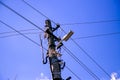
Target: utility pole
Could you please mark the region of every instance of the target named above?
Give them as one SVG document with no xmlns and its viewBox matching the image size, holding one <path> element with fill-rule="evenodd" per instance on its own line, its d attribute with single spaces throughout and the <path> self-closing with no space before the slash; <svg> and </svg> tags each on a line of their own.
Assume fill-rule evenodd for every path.
<svg viewBox="0 0 120 80">
<path fill-rule="evenodd" d="M 66 42 L 73 33 L 72 31 L 67 34 L 69 35 L 64 36 L 63 40 L 61 40 L 61 39 L 56 37 L 56 36 L 52 33 L 60 27 L 60 25 L 56 25 L 56 27 L 54 28 L 52 27 L 51 22 L 50 20 L 45 20 L 45 33 L 44 37 L 47 38 L 48 42 L 48 49 L 46 58 L 46 62 L 43 58 L 43 64 L 46 64 L 47 62 L 47 57 L 49 60 L 50 68 L 52 76 L 52 79 L 55 80 L 64 80 L 61 75 L 61 69 L 64 69 L 65 65 L 65 62 L 64 62 L 57 57 L 61 57 L 62 55 L 55 49 L 58 49 L 63 45 L 62 42 L 64 39 Z M 56 46 L 55 42 L 57 41 L 59 44 Z M 70 77 L 69 77 L 65 80 L 69 80 L 72 78 Z"/>
<path fill-rule="evenodd" d="M 51 25 L 51 21 L 50 20 L 46 20 L 45 22 L 46 26 L 45 24 L 46 29 L 46 33 L 48 41 L 48 53 L 47 54 L 49 58 L 50 67 L 52 75 L 52 79 L 55 80 L 62 80 L 61 74 L 60 61 L 58 59 L 57 55 L 59 55 L 59 53 L 57 53 L 56 48 L 55 41 L 57 38 L 53 35 L 53 31 L 54 31 Z M 55 38 L 56 38 L 56 39 L 55 40 Z"/>
</svg>

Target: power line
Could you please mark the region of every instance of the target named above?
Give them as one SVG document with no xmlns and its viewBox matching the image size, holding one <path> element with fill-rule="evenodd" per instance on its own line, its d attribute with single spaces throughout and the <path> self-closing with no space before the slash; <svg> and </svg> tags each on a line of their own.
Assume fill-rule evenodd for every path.
<svg viewBox="0 0 120 80">
<path fill-rule="evenodd" d="M 106 70 L 103 69 L 91 56 L 78 44 L 75 40 L 71 38 L 71 40 L 76 44 L 74 45 L 78 46 L 78 48 L 84 52 L 86 56 L 90 58 L 102 71 L 109 77 L 111 77 Z M 60 27 L 63 32 L 66 33 L 61 27 Z"/>
<path fill-rule="evenodd" d="M 75 75 L 78 80 L 83 80 L 78 76 L 67 66 L 64 66 L 74 75 L 74 77 Z"/>
<path fill-rule="evenodd" d="M 60 24 L 63 26 L 70 25 L 74 25 L 85 24 L 89 24 L 102 23 L 115 22 L 120 22 L 120 20 L 118 19 L 114 19 L 116 20 L 103 20 L 97 21 L 85 22 L 76 23 L 72 23 Z"/>
<path fill-rule="evenodd" d="M 30 31 L 38 31 L 38 29 L 25 29 L 23 30 L 19 30 L 19 32 L 23 32 Z M 6 32 L 1 32 L 0 35 L 3 34 L 16 33 L 15 31 L 10 31 Z"/>
<path fill-rule="evenodd" d="M 112 33 L 108 33 L 102 34 L 92 35 L 86 36 L 75 38 L 74 39 L 74 40 L 81 39 L 92 38 L 97 37 L 108 36 L 113 35 L 120 34 L 120 32 L 114 32 Z M 10 37 L 15 36 L 19 36 L 19 34 L 10 34 L 12 35 L 1 36 L 0 38 Z M 26 35 L 31 34 L 37 34 L 41 32 L 30 32 L 26 33 L 22 33 Z M 0 33 L 1 34 L 13 33 L 17 33 L 14 31 L 9 31 L 11 32 L 6 32 Z M 24 30 L 26 31 L 30 31 L 29 28 L 28 30 Z M 22 30 L 19 30 L 19 32 L 22 32 Z M 36 29 L 35 28 L 35 30 L 36 30 Z M 38 30 L 38 29 L 37 28 L 37 30 Z"/>
<path fill-rule="evenodd" d="M 85 64 L 72 53 L 69 49 L 64 46 L 63 48 L 75 61 L 87 71 L 91 76 L 97 80 L 100 80 L 99 77 L 96 77 L 98 76 L 94 74 Z"/>
<path fill-rule="evenodd" d="M 22 0 L 23 2 L 34 10 L 46 18 L 50 20 L 52 21 L 50 22 L 53 22 L 54 24 L 58 24 L 52 20 L 41 12 L 35 8 L 27 2 L 24 0 Z"/>
<path fill-rule="evenodd" d="M 0 36 L 0 38 L 4 38 L 8 37 L 19 36 L 21 34 L 9 34 L 11 35 Z M 22 33 L 22 34 L 26 35 L 33 34 L 37 34 L 41 32 L 29 32 L 27 33 Z"/>
<path fill-rule="evenodd" d="M 59 24 L 63 26 L 68 25 L 73 25 L 84 24 L 88 24 L 101 23 L 114 22 L 119 22 L 120 20 L 120 19 L 114 19 L 110 20 L 103 20 L 97 21 L 85 22 L 73 23 Z M 24 0 L 22 0 L 23 2 L 34 10 L 46 18 L 51 20 L 51 22 L 53 22 L 54 24 L 58 24 L 56 22 L 52 20 L 47 16 L 35 8 L 27 2 Z"/>
<path fill-rule="evenodd" d="M 101 23 L 114 22 L 119 22 L 120 20 L 118 19 L 114 19 L 116 20 L 103 20 L 97 21 L 87 22 L 75 23 L 70 23 L 62 24 L 60 24 L 65 26 L 66 25 L 73 25 L 84 24 L 88 24 Z M 41 12 L 35 8 L 27 2 L 24 0 L 22 0 L 23 2 L 34 10 L 46 18 L 51 20 L 54 24 L 58 24 L 52 20 L 47 16 L 45 15 Z"/>
<path fill-rule="evenodd" d="M 78 45 L 76 41 L 74 41 L 71 37 L 72 40 L 79 48 L 80 49 L 93 61 L 105 74 L 109 77 L 111 77 L 106 70 L 101 67 L 89 54 L 79 45 Z"/>
<path fill-rule="evenodd" d="M 14 10 L 7 5 L 0 1 L 0 4 L 7 8 L 16 14 L 21 17 L 28 22 L 40 30 L 44 32 L 44 30 L 29 20 Z"/>
<path fill-rule="evenodd" d="M 100 34 L 87 36 L 83 37 L 74 38 L 74 40 L 77 39 L 81 39 L 92 38 L 97 37 L 108 36 L 113 35 L 120 34 L 120 32 L 114 32 L 112 33 Z"/>
<path fill-rule="evenodd" d="M 8 31 L 6 32 L 1 32 L 0 35 L 2 35 L 4 36 L 0 36 L 0 38 L 4 38 L 8 37 L 19 36 L 21 34 L 18 34 L 14 31 Z M 31 31 L 38 31 L 38 29 L 25 29 L 23 30 L 19 30 L 19 32 L 21 32 L 23 34 L 27 35 L 32 34 L 37 34 L 42 32 L 28 32 Z M 12 34 L 15 33 L 17 34 Z M 5 35 L 8 34 L 10 35 Z M 25 33 L 23 33 L 23 32 L 24 32 Z"/>
<path fill-rule="evenodd" d="M 14 28 L 7 24 L 1 20 L 0 21 L 1 23 L 5 25 L 9 28 L 15 31 L 21 35 L 29 40 L 35 44 L 39 46 L 41 45 L 39 44 L 30 38 L 20 32 Z M 43 49 L 48 50 L 46 48 Z"/>
<path fill-rule="evenodd" d="M 113 35 L 120 34 L 120 32 L 115 32 L 111 33 L 107 33 L 94 35 L 85 36 L 76 38 L 74 38 L 74 40 L 81 39 L 92 38 L 97 37 L 108 36 Z M 1 36 L 0 38 L 3 38 L 15 36 L 19 36 L 19 34 L 11 34 L 8 33 L 17 33 L 14 31 L 10 31 L 8 32 L 4 32 L 0 33 L 0 35 L 8 34 L 9 35 Z M 27 33 L 22 33 L 26 35 L 31 34 L 37 34 L 41 32 L 26 32 L 29 31 L 37 31 L 39 29 L 28 29 L 24 30 L 19 30 L 19 32 L 25 32 Z"/>
<path fill-rule="evenodd" d="M 15 29 L 7 24 L 1 20 L 0 21 L 1 23 L 5 25 L 9 28 L 15 31 L 29 40 L 39 46 L 41 45 L 39 44 L 25 35 Z"/>
</svg>

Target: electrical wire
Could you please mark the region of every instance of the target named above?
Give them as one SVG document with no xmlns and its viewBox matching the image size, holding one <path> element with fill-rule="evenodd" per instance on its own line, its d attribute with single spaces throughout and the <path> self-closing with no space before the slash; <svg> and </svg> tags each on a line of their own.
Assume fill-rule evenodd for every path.
<svg viewBox="0 0 120 80">
<path fill-rule="evenodd" d="M 118 19 L 114 19 L 116 20 L 102 20 L 98 21 L 86 22 L 75 23 L 71 23 L 61 24 L 62 26 L 71 25 L 76 25 L 85 24 L 89 24 L 102 23 L 115 22 L 120 22 L 120 20 Z"/>
<path fill-rule="evenodd" d="M 38 31 L 38 29 L 25 29 L 23 30 L 19 30 L 19 32 L 23 32 L 30 31 Z M 0 35 L 3 34 L 5 34 L 16 33 L 15 31 L 9 31 L 7 32 L 1 32 Z"/>
<path fill-rule="evenodd" d="M 62 26 L 69 25 L 74 25 L 83 24 L 87 24 L 100 23 L 112 22 L 116 22 L 120 21 L 119 19 L 117 20 L 102 20 L 98 21 L 86 22 L 77 23 L 73 23 L 61 24 Z M 22 0 L 22 1 L 34 10 L 46 18 L 51 20 L 51 22 L 53 22 L 54 24 L 58 24 L 52 20 L 47 16 L 45 15 L 41 12 L 35 8 L 27 2 L 24 0 Z"/>
<path fill-rule="evenodd" d="M 120 32 L 115 32 L 111 33 L 107 33 L 94 35 L 85 36 L 76 38 L 73 39 L 75 40 L 80 39 L 84 39 L 97 37 L 108 36 L 113 35 L 120 34 Z M 4 36 L 0 36 L 0 38 L 3 38 L 15 36 L 19 36 L 19 34 L 11 34 L 8 33 L 17 33 L 14 31 L 10 31 L 8 32 L 4 32 L 0 33 L 0 35 L 8 34 L 9 34 Z M 41 32 L 26 32 L 29 31 L 35 31 L 33 30 L 37 31 L 39 29 L 28 29 L 24 30 L 19 30 L 19 32 L 25 32 L 27 33 L 22 33 L 26 35 L 33 34 L 37 34 Z"/>
<path fill-rule="evenodd" d="M 112 20 L 102 20 L 98 21 L 86 22 L 75 23 L 71 23 L 61 24 L 59 24 L 63 26 L 68 25 L 75 25 L 84 24 L 88 24 L 101 23 L 114 22 L 119 22 L 120 20 L 120 19 L 116 19 Z M 27 2 L 24 0 L 22 0 L 23 2 L 34 10 L 46 18 L 50 20 L 52 21 L 50 22 L 53 22 L 54 24 L 58 24 L 52 20 L 47 16 L 35 8 Z"/>
<path fill-rule="evenodd" d="M 0 36 L 0 38 L 3 38 L 15 36 L 19 36 L 21 34 L 18 34 L 14 31 L 8 31 L 6 32 L 1 32 L 0 35 L 4 35 L 2 36 Z M 28 32 L 31 31 L 38 31 L 38 29 L 23 29 L 25 30 L 20 30 L 18 31 L 26 35 L 33 34 L 37 34 L 42 32 Z M 15 33 L 17 34 L 12 34 Z M 8 34 L 10 35 L 5 35 Z M 26 33 L 23 33 L 24 32 Z"/>
<path fill-rule="evenodd" d="M 40 30 L 44 32 L 44 30 L 32 22 L 28 19 L 23 16 L 11 8 L 7 5 L 0 1 L 1 6 L 2 5 L 16 14 L 31 24 Z"/>
<path fill-rule="evenodd" d="M 82 80 L 78 75 L 77 77 L 77 73 L 76 75 L 68 66 L 64 66 L 74 75 L 74 77 L 75 75 L 78 80 Z"/>
<path fill-rule="evenodd" d="M 84 24 L 88 24 L 101 23 L 114 22 L 119 22 L 120 20 L 119 19 L 116 19 L 112 20 L 103 20 L 97 21 L 87 22 L 75 23 L 71 23 L 61 24 L 59 24 L 63 26 L 70 25 L 75 25 Z M 22 0 L 23 2 L 34 10 L 46 18 L 50 20 L 52 21 L 50 22 L 53 22 L 54 24 L 58 24 L 52 20 L 47 16 L 45 15 L 41 12 L 35 8 L 27 2 L 24 0 Z"/>
<path fill-rule="evenodd" d="M 7 24 L 1 20 L 0 21 L 1 23 L 5 25 L 9 28 L 15 31 L 29 40 L 39 46 L 41 45 L 39 44 L 25 35 L 15 29 Z"/>
<path fill-rule="evenodd" d="M 50 22 L 53 22 L 54 24 L 58 24 L 52 20 L 41 12 L 35 8 L 27 2 L 24 0 L 22 0 L 24 3 L 30 7 L 41 15 L 50 20 L 52 21 Z"/>
<path fill-rule="evenodd" d="M 84 70 L 86 70 L 94 79 L 99 80 L 100 80 L 98 76 L 93 73 L 85 64 L 72 53 L 67 47 L 63 46 L 63 49 L 76 61 L 80 66 L 84 68 Z"/>
<path fill-rule="evenodd" d="M 30 38 L 20 32 L 14 28 L 7 24 L 1 20 L 0 21 L 1 23 L 5 25 L 9 28 L 15 31 L 21 35 L 29 40 L 35 44 L 41 47 L 39 43 L 36 42 Z M 43 49 L 48 50 L 46 48 Z"/>
<path fill-rule="evenodd" d="M 103 34 L 93 35 L 82 37 L 74 38 L 74 40 L 78 39 L 82 39 L 91 38 L 97 37 L 108 36 L 113 35 L 120 34 L 120 32 L 112 32 L 114 33 L 109 33 Z"/>
<path fill-rule="evenodd" d="M 16 36 L 20 36 L 20 34 L 9 34 L 11 35 L 0 36 L 0 38 L 3 38 Z M 34 34 L 39 34 L 41 32 L 29 32 L 27 33 L 21 33 L 25 35 Z"/>
<path fill-rule="evenodd" d="M 70 38 L 78 48 L 84 52 L 86 56 L 90 58 L 102 71 L 109 77 L 111 78 L 111 77 L 108 72 L 99 65 L 87 52 L 77 43 L 74 39 Z M 64 30 L 60 27 L 63 32 L 66 33 L 65 30 Z"/>
</svg>

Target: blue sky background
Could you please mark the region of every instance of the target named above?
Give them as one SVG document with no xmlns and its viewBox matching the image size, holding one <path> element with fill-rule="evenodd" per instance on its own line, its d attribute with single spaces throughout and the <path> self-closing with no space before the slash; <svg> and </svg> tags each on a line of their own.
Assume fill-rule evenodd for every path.
<svg viewBox="0 0 120 80">
<path fill-rule="evenodd" d="M 117 76 L 120 77 L 120 59 L 119 61 L 120 55 L 120 34 L 118 34 L 103 36 L 87 38 L 81 38 L 80 40 L 80 37 L 84 37 L 94 35 L 104 34 L 109 33 L 120 32 L 120 21 L 112 22 L 99 23 L 89 24 L 65 25 L 65 24 L 70 23 L 75 23 L 90 22 L 108 20 L 120 20 L 120 1 L 118 0 L 63 0 L 50 0 L 52 1 L 46 0 L 24 0 L 27 2 L 43 13 L 55 22 L 61 24 L 61 26 L 67 33 L 70 30 L 74 31 L 74 35 L 72 37 L 97 63 L 108 73 L 111 75 L 111 73 L 115 72 L 119 75 Z M 41 52 L 41 48 L 27 39 L 20 35 L 8 37 L 2 37 L 4 36 L 13 35 L 17 33 L 11 33 L 1 34 L 1 33 L 5 32 L 14 31 L 3 25 L 5 24 L 0 23 L 0 76 L 0 80 L 8 80 L 8 77 L 10 80 L 14 80 L 14 79 L 16 75 L 16 80 L 39 80 L 45 76 L 50 79 L 51 78 L 51 74 L 49 68 L 49 64 L 43 65 L 42 63 Z M 27 31 L 22 33 L 37 33 L 35 34 L 28 34 L 27 36 L 39 43 L 40 43 L 39 34 L 43 34 L 43 32 L 39 30 L 34 26 L 29 23 L 11 11 L 0 4 L 0 20 L 1 20 L 18 30 L 20 30 L 35 29 L 36 30 Z M 21 0 L 0 0 L 2 2 L 6 4 L 13 9 L 34 23 L 43 29 L 44 29 L 44 22 L 46 18 L 38 13 L 34 10 L 32 9 Z M 96 66 L 94 62 L 85 55 L 85 53 L 74 44 L 73 41 L 69 40 L 70 41 L 64 42 L 64 45 L 68 48 L 93 72 L 101 79 L 99 80 L 110 80 L 110 76 L 109 78 L 98 66 Z M 87 73 L 81 66 L 62 49 L 62 54 L 63 54 L 62 58 L 66 63 L 67 66 L 83 80 L 95 80 L 92 76 Z M 65 68 L 62 72 L 62 77 L 64 78 L 68 78 L 66 77 L 71 76 L 73 80 L 78 80 L 70 71 Z M 56 36 L 61 36 L 61 37 L 65 35 L 60 28 L 55 32 Z M 44 47 L 48 48 L 47 47 L 47 40 L 43 40 Z M 55 26 L 54 22 L 52 25 Z M 45 49 L 44 52 L 46 53 Z"/>
</svg>

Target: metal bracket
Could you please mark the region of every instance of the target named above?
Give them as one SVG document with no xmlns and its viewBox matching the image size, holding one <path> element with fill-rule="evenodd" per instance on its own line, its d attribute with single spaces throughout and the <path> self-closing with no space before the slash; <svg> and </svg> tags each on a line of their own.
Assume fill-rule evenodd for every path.
<svg viewBox="0 0 120 80">
<path fill-rule="evenodd" d="M 45 64 L 47 63 L 47 60 L 48 56 L 47 55 L 44 61 L 44 58 L 42 62 L 44 63 L 42 64 Z"/>
<path fill-rule="evenodd" d="M 53 28 L 52 32 L 53 30 L 53 32 L 59 28 L 61 26 L 58 24 L 57 23 L 56 28 Z"/>
</svg>

